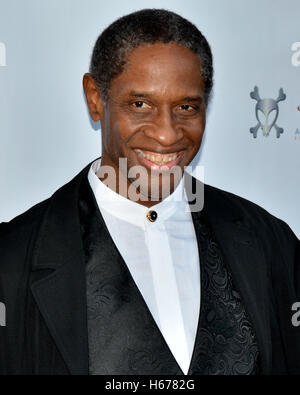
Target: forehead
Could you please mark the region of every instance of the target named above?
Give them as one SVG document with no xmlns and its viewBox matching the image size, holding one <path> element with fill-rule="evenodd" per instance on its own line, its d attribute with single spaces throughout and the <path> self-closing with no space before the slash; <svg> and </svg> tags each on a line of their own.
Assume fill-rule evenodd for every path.
<svg viewBox="0 0 300 395">
<path fill-rule="evenodd" d="M 165 44 L 161 43 L 141 46 L 131 52 L 128 58 L 123 72 L 111 81 L 110 94 L 120 96 L 125 95 L 132 91 L 142 91 L 155 96 L 162 96 L 170 98 L 179 96 L 198 95 L 204 95 L 204 81 L 202 75 L 202 68 L 200 58 L 193 52 L 187 48 L 174 43 Z"/>
</svg>

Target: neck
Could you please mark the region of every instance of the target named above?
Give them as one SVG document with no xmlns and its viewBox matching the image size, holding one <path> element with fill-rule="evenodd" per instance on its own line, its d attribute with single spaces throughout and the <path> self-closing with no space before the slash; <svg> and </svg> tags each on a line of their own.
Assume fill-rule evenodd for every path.
<svg viewBox="0 0 300 395">
<path fill-rule="evenodd" d="M 160 196 L 154 199 L 150 196 L 146 196 L 141 193 L 139 187 L 136 188 L 132 182 L 130 182 L 127 176 L 127 168 L 125 175 L 119 168 L 111 159 L 104 155 L 101 159 L 101 165 L 97 173 L 98 178 L 108 187 L 115 192 L 122 196 L 139 204 L 149 208 L 161 202 L 166 196 Z M 170 194 L 174 191 L 170 190 Z M 134 198 L 131 196 L 134 195 Z"/>
</svg>

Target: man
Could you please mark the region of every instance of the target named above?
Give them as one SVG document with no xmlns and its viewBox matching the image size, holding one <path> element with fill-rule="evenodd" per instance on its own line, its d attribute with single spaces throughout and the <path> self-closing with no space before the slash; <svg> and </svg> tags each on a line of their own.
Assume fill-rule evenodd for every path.
<svg viewBox="0 0 300 395">
<path fill-rule="evenodd" d="M 292 306 L 299 296 L 299 242 L 287 225 L 252 203 L 236 196 L 209 186 L 204 185 L 204 207 L 202 207 L 202 183 L 183 172 L 198 152 L 204 131 L 206 110 L 212 85 L 212 55 L 207 41 L 195 26 L 176 14 L 163 10 L 142 10 L 119 19 L 105 30 L 95 44 L 89 73 L 84 76 L 83 85 L 92 120 L 102 122 L 102 156 L 49 198 L 0 228 L 0 299 L 6 306 L 6 328 L 1 328 L 0 369 L 1 374 L 228 374 L 300 374 L 299 329 L 292 325 Z"/>
</svg>

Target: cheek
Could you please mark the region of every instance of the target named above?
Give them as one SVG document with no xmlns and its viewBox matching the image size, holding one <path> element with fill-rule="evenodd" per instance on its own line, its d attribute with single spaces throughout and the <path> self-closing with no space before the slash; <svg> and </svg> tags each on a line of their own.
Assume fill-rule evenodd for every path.
<svg viewBox="0 0 300 395">
<path fill-rule="evenodd" d="M 194 145 L 199 146 L 201 143 L 205 127 L 205 121 L 204 119 L 196 123 L 190 124 L 188 128 L 186 129 L 187 131 L 187 137 L 192 141 Z"/>
<path fill-rule="evenodd" d="M 132 135 L 138 130 L 140 126 L 138 122 L 130 117 L 125 115 L 121 115 L 120 113 L 117 113 L 113 114 L 111 119 L 112 119 L 110 126 L 110 130 L 113 135 L 123 141 L 126 141 L 131 138 Z"/>
</svg>

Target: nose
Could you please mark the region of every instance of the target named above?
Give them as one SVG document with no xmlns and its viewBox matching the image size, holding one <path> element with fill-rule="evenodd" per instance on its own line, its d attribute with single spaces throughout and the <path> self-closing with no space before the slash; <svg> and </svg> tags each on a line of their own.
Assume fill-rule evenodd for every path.
<svg viewBox="0 0 300 395">
<path fill-rule="evenodd" d="M 145 130 L 145 134 L 146 136 L 154 139 L 159 142 L 163 146 L 170 146 L 175 144 L 182 139 L 184 133 L 182 129 L 178 124 L 170 109 L 165 108 L 159 111 L 156 116 L 152 123 Z"/>
</svg>

